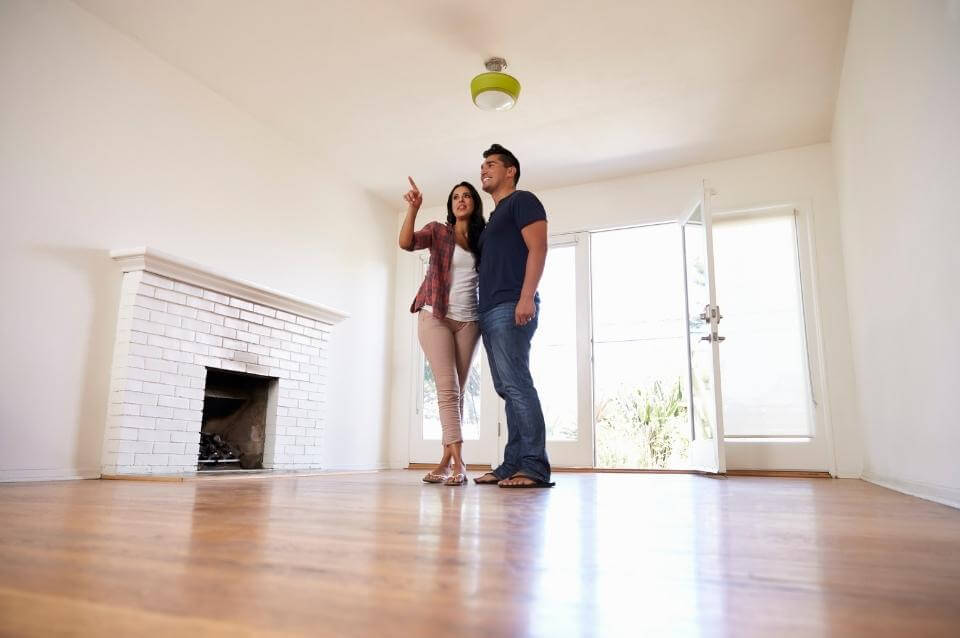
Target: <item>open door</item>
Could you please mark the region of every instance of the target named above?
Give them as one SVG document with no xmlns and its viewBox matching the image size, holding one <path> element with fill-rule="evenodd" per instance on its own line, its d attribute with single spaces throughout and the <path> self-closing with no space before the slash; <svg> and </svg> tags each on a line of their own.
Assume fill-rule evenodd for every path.
<svg viewBox="0 0 960 638">
<path fill-rule="evenodd" d="M 726 467 L 724 452 L 719 347 L 724 339 L 717 331 L 722 317 L 716 299 L 710 202 L 711 189 L 703 182 L 701 191 L 681 219 L 681 233 L 685 295 L 685 315 L 687 319 L 687 337 L 688 389 L 691 436 L 689 463 L 692 468 L 710 473 L 725 473 Z"/>
</svg>

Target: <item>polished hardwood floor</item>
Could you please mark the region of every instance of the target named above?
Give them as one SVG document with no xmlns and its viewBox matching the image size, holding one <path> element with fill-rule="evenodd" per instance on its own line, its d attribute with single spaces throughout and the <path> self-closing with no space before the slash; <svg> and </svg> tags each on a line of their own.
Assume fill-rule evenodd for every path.
<svg viewBox="0 0 960 638">
<path fill-rule="evenodd" d="M 960 636 L 960 511 L 853 480 L 572 473 L 557 475 L 553 490 L 510 490 L 472 485 L 458 488 L 420 483 L 420 471 L 392 471 L 323 476 L 225 479 L 179 482 L 90 481 L 0 485 L 0 636 L 273 635 L 354 636 Z"/>
</svg>

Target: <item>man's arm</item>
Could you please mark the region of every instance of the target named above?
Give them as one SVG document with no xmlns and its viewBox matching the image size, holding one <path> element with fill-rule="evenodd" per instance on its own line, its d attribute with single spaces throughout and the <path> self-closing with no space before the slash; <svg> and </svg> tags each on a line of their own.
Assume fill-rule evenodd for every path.
<svg viewBox="0 0 960 638">
<path fill-rule="evenodd" d="M 529 224 L 522 229 L 521 233 L 528 250 L 524 280 L 520 297 L 515 310 L 515 325 L 524 325 L 532 319 L 536 311 L 534 297 L 544 269 L 547 252 L 547 220 L 541 220 Z"/>
</svg>

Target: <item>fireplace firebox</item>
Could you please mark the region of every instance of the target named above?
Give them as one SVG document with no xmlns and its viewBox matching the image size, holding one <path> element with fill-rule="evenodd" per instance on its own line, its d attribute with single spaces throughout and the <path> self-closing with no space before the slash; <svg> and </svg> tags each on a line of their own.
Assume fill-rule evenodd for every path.
<svg viewBox="0 0 960 638">
<path fill-rule="evenodd" d="M 249 470 L 262 468 L 267 417 L 271 398 L 275 398 L 278 379 L 269 377 L 207 368 L 198 462 L 198 470 L 205 471 L 239 468 Z"/>
</svg>

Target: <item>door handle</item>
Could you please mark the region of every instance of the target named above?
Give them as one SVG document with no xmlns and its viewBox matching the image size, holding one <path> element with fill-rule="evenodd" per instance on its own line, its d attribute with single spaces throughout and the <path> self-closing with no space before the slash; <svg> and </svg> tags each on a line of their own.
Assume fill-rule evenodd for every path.
<svg viewBox="0 0 960 638">
<path fill-rule="evenodd" d="M 723 315 L 720 312 L 719 306 L 712 306 L 708 303 L 704 308 L 704 312 L 700 313 L 699 319 L 708 323 L 712 323 L 714 319 L 718 322 L 723 319 Z"/>
</svg>

